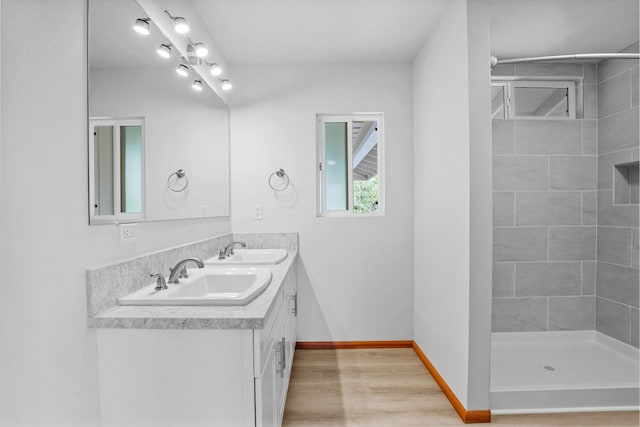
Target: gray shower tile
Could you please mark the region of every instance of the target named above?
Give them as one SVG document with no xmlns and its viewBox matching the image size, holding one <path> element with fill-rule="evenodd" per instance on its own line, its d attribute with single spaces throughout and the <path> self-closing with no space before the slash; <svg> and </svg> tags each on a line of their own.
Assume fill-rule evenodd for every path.
<svg viewBox="0 0 640 427">
<path fill-rule="evenodd" d="M 492 122 L 492 126 L 493 154 L 514 154 L 514 124 L 512 120 L 502 120 L 494 119 Z"/>
<path fill-rule="evenodd" d="M 626 227 L 638 227 L 638 205 L 629 204 L 625 205 L 613 205 L 613 194 L 612 190 L 602 190 L 598 192 L 598 225 Z"/>
<path fill-rule="evenodd" d="M 632 257 L 632 228 L 626 228 L 601 226 L 598 228 L 597 255 L 598 261 L 630 266 Z"/>
<path fill-rule="evenodd" d="M 494 76 L 514 76 L 515 74 L 515 64 L 499 64 L 492 70 L 491 75 Z"/>
<path fill-rule="evenodd" d="M 596 300 L 596 330 L 626 343 L 630 343 L 630 311 L 629 307 L 612 301 L 597 297 Z"/>
<path fill-rule="evenodd" d="M 632 103 L 632 107 L 637 107 L 639 104 L 638 99 L 639 101 L 639 67 L 634 67 L 631 72 L 631 79 L 632 87 L 631 91 Z"/>
<path fill-rule="evenodd" d="M 514 192 L 493 192 L 493 222 L 494 226 L 514 226 Z"/>
<path fill-rule="evenodd" d="M 582 261 L 582 295 L 595 295 L 596 291 L 596 262 L 588 261 Z"/>
<path fill-rule="evenodd" d="M 506 332 L 537 331 L 546 330 L 547 326 L 547 297 L 538 297 L 536 298 L 494 298 L 492 310 L 492 328 L 493 332 Z"/>
<path fill-rule="evenodd" d="M 492 293 L 493 297 L 514 297 L 514 285 L 515 263 L 493 263 L 493 291 Z"/>
<path fill-rule="evenodd" d="M 596 250 L 596 226 L 580 226 L 578 227 L 550 227 L 549 232 L 549 259 L 552 261 L 567 261 L 590 260 L 595 260 Z"/>
<path fill-rule="evenodd" d="M 556 64 L 533 63 L 518 63 L 516 66 L 516 75 L 523 76 L 550 76 L 557 77 L 555 76 L 570 77 L 582 77 L 584 73 L 583 64 L 556 63 Z"/>
<path fill-rule="evenodd" d="M 627 71 L 606 81 L 598 85 L 597 90 L 598 118 L 604 117 L 627 110 L 631 107 L 631 72 Z"/>
<path fill-rule="evenodd" d="M 596 190 L 597 177 L 597 158 L 594 154 L 593 156 L 552 156 L 550 159 L 550 190 Z"/>
<path fill-rule="evenodd" d="M 596 271 L 597 279 L 597 295 L 623 304 L 638 308 L 639 306 L 639 271 L 630 267 L 619 266 L 603 262 L 598 262 Z"/>
<path fill-rule="evenodd" d="M 639 160 L 638 157 L 638 149 L 629 148 L 624 150 L 603 154 L 598 157 L 598 189 L 602 190 L 609 189 L 613 189 L 614 165 L 628 163 Z"/>
<path fill-rule="evenodd" d="M 640 337 L 639 325 L 640 321 L 639 316 L 639 310 L 631 307 L 630 318 L 630 344 L 636 347 L 640 347 L 639 343 Z"/>
<path fill-rule="evenodd" d="M 576 84 L 575 93 L 575 115 L 576 119 L 584 119 L 584 86 L 581 84 Z"/>
<path fill-rule="evenodd" d="M 582 191 L 582 225 L 597 225 L 597 191 Z"/>
<path fill-rule="evenodd" d="M 585 84 L 593 84 L 597 83 L 597 64 L 583 64 L 584 70 L 584 80 L 583 80 Z"/>
<path fill-rule="evenodd" d="M 639 245 L 640 247 L 639 238 L 639 230 L 638 228 L 634 228 L 632 234 L 632 267 L 636 269 L 640 268 L 639 251 Z"/>
<path fill-rule="evenodd" d="M 572 225 L 581 225 L 582 221 L 581 208 L 581 193 L 577 191 L 573 192 L 558 191 L 556 192 L 517 192 L 515 200 L 516 214 L 515 221 L 518 226 Z"/>
<path fill-rule="evenodd" d="M 541 262 L 539 263 L 517 263 L 515 277 L 515 296 L 520 297 L 553 296 L 581 295 L 581 266 L 580 262 Z"/>
<path fill-rule="evenodd" d="M 539 156 L 493 156 L 493 190 L 544 190 L 548 189 L 548 158 Z"/>
<path fill-rule="evenodd" d="M 580 120 L 515 120 L 515 143 L 516 154 L 582 154 L 582 125 Z"/>
<path fill-rule="evenodd" d="M 547 237 L 548 237 L 547 227 L 500 227 L 494 228 L 493 239 L 493 249 L 494 261 L 539 261 L 547 259 L 548 245 Z"/>
<path fill-rule="evenodd" d="M 593 154 L 597 154 L 597 120 L 582 120 L 583 134 L 583 149 L 582 154 L 586 155 Z"/>
<path fill-rule="evenodd" d="M 597 77 L 599 83 L 609 79 L 619 74 L 638 66 L 638 60 L 620 59 L 609 59 L 599 62 L 597 68 Z"/>
<path fill-rule="evenodd" d="M 600 119 L 598 123 L 598 152 L 602 154 L 627 148 L 634 148 L 638 146 L 638 130 L 639 126 L 638 107 L 620 113 Z"/>
<path fill-rule="evenodd" d="M 597 119 L 598 115 L 598 103 L 597 86 L 594 84 L 584 84 L 583 87 L 583 119 Z"/>
<path fill-rule="evenodd" d="M 621 50 L 622 53 L 640 53 L 640 42 L 636 42 L 628 46 Z"/>
<path fill-rule="evenodd" d="M 593 330 L 595 327 L 595 297 L 591 296 L 580 296 L 576 297 L 549 297 L 548 330 Z"/>
</svg>

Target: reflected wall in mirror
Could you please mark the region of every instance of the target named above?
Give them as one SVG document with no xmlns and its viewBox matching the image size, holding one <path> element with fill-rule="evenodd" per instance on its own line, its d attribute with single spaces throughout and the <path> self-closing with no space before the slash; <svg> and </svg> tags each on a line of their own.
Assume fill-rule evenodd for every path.
<svg viewBox="0 0 640 427">
<path fill-rule="evenodd" d="M 150 34 L 145 36 L 133 31 L 134 21 L 147 16 L 134 0 L 88 0 L 89 80 L 89 193 L 90 224 L 229 216 L 229 108 L 212 90 L 195 91 L 190 87 L 197 76 L 190 68 L 186 78 L 175 72 L 182 59 L 175 53 L 167 60 L 156 53 L 156 47 L 169 42 L 151 21 Z M 178 169 L 185 172 L 188 184 L 181 192 L 169 189 L 170 178 Z"/>
</svg>

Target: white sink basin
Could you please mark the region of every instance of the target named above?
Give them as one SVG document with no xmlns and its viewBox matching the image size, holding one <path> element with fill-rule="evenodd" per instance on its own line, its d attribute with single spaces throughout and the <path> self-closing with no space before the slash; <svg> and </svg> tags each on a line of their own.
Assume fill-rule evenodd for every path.
<svg viewBox="0 0 640 427">
<path fill-rule="evenodd" d="M 246 305 L 263 292 L 271 281 L 272 275 L 271 271 L 266 268 L 240 267 L 228 267 L 224 268 L 188 269 L 189 278 L 181 279 L 179 284 L 168 284 L 168 289 L 155 291 L 155 283 L 119 299 L 119 305 L 161 305 L 165 306 L 182 305 L 206 306 L 211 305 Z"/>
<path fill-rule="evenodd" d="M 283 261 L 287 256 L 287 251 L 284 249 L 234 249 L 234 254 L 220 261 L 217 256 L 208 259 L 204 261 L 205 264 L 216 265 L 239 265 L 243 264 L 264 265 L 274 265 Z"/>
</svg>

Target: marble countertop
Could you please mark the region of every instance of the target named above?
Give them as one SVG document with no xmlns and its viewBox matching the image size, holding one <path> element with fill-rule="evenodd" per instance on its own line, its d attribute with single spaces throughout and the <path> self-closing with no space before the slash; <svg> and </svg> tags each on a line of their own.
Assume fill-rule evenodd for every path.
<svg viewBox="0 0 640 427">
<path fill-rule="evenodd" d="M 276 296 L 282 287 L 286 275 L 292 267 L 297 257 L 297 251 L 289 248 L 287 258 L 279 264 L 270 267 L 273 275 L 271 283 L 260 296 L 245 306 L 116 306 L 89 319 L 89 326 L 95 328 L 129 328 L 152 329 L 262 329 L 269 314 L 275 305 Z"/>
</svg>

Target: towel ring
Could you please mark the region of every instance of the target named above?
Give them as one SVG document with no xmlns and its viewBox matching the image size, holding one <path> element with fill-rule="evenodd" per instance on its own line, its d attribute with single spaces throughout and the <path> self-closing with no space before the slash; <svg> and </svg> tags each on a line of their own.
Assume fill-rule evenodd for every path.
<svg viewBox="0 0 640 427">
<path fill-rule="evenodd" d="M 290 181 L 288 176 L 285 171 L 281 167 L 279 169 L 272 173 L 269 177 L 268 183 L 272 190 L 277 191 L 282 191 L 286 189 L 289 185 Z M 279 186 L 274 184 L 274 177 L 280 178 L 284 181 Z"/>
<path fill-rule="evenodd" d="M 174 192 L 181 192 L 185 190 L 189 185 L 189 181 L 185 171 L 179 168 L 177 171 L 170 174 L 167 180 L 167 185 L 168 189 Z M 182 186 L 176 184 L 183 178 L 184 182 Z M 177 176 L 175 180 L 172 184 L 171 180 L 173 176 Z"/>
</svg>

